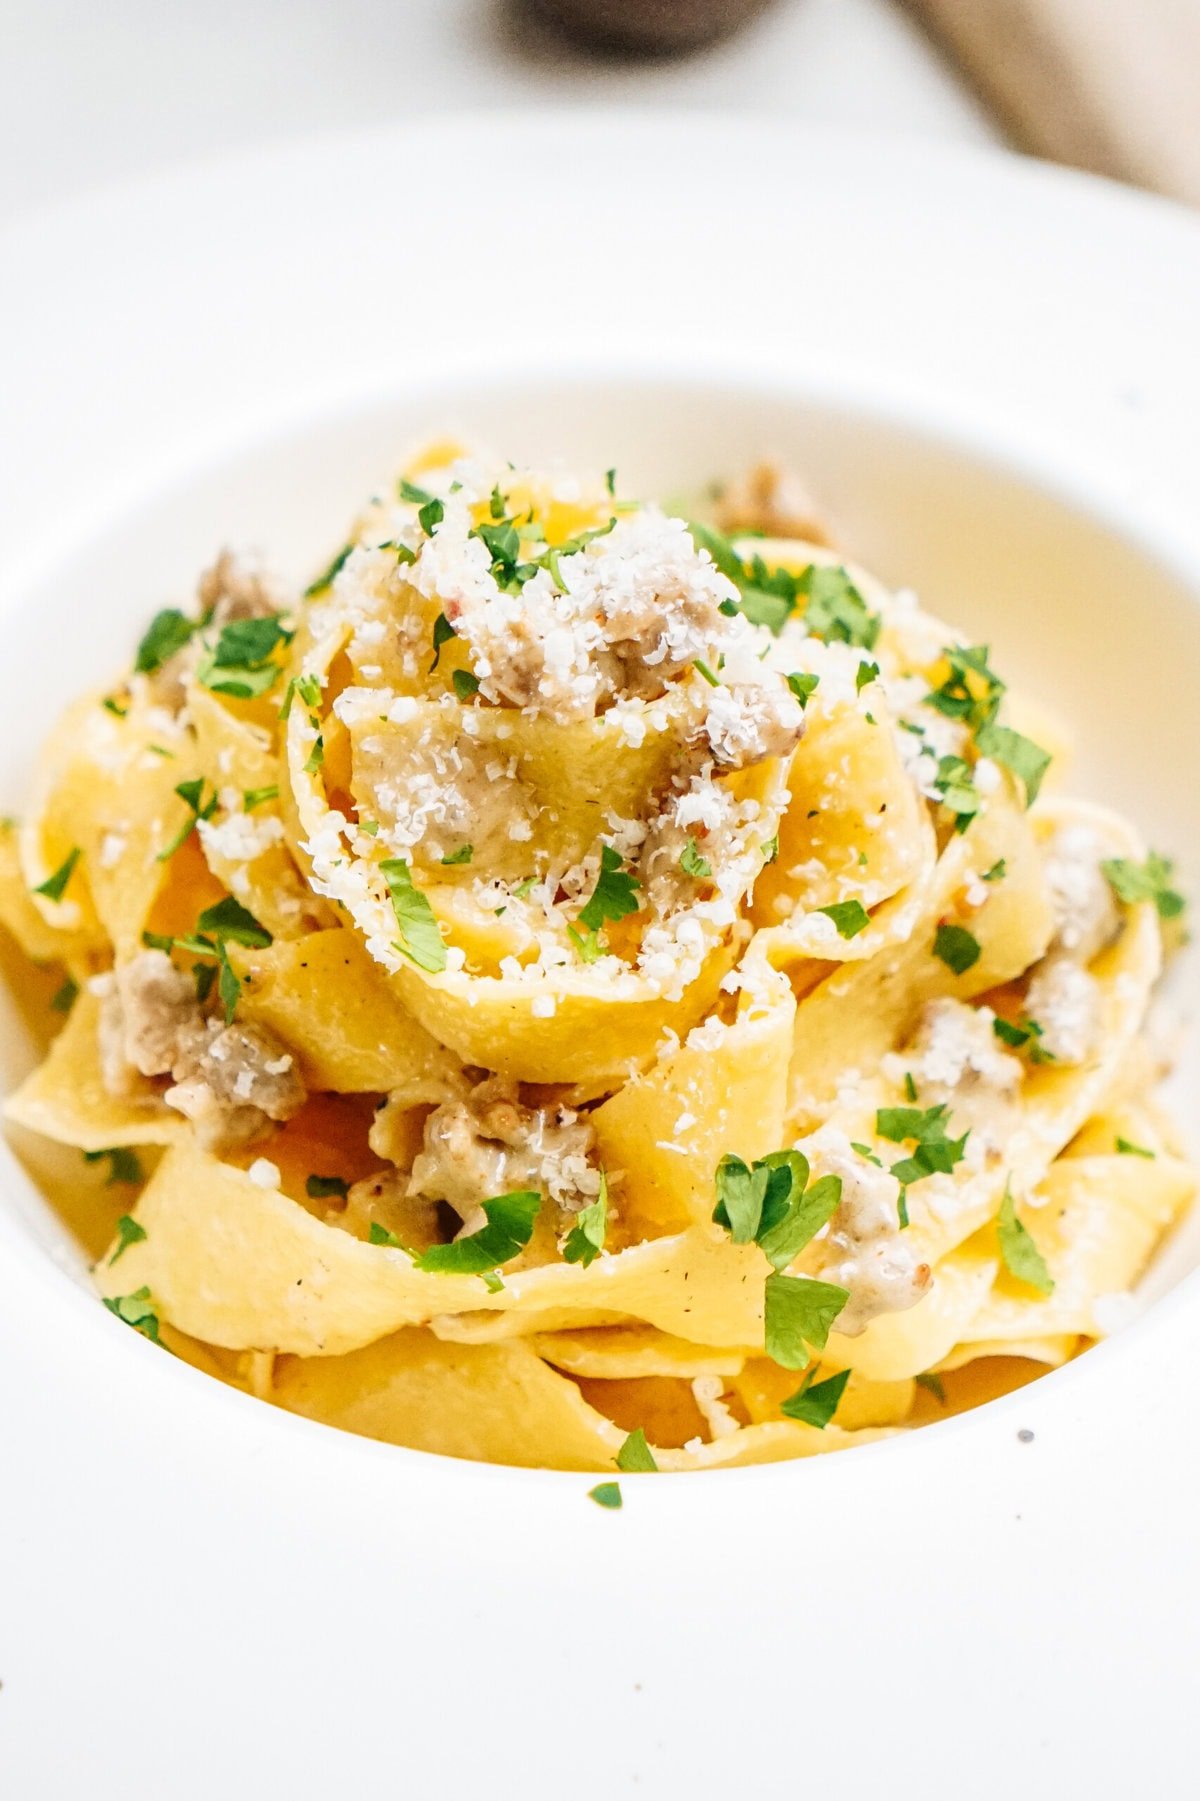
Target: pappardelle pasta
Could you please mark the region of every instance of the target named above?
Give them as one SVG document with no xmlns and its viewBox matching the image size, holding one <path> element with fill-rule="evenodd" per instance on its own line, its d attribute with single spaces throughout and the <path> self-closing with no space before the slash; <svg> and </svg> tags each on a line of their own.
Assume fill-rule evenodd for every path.
<svg viewBox="0 0 1200 1801">
<path fill-rule="evenodd" d="M 151 621 L 125 677 L 73 705 L 49 739 L 26 817 L 0 833 L 0 919 L 25 958 L 48 967 L 42 1021 L 65 1015 L 43 1061 L 6 1104 L 10 1122 L 70 1150 L 69 1168 L 22 1143 L 93 1256 L 100 1297 L 117 1318 L 216 1376 L 291 1411 L 384 1441 L 465 1458 L 579 1470 L 696 1470 L 798 1457 L 869 1441 L 988 1398 L 1064 1362 L 1120 1321 L 1148 1257 L 1192 1194 L 1195 1179 L 1151 1093 L 1161 1071 L 1143 1030 L 1152 990 L 1183 906 L 1166 863 L 1112 812 L 1059 794 L 1063 733 L 1007 691 L 988 654 L 839 556 L 792 477 L 766 464 L 726 492 L 706 525 L 619 496 L 613 471 L 592 487 L 435 445 L 421 455 L 302 596 L 223 552 L 187 612 L 168 607 Z"/>
</svg>

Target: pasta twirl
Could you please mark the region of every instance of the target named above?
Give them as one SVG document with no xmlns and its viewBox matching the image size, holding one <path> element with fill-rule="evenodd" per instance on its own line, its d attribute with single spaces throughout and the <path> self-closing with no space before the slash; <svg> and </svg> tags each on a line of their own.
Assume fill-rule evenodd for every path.
<svg viewBox="0 0 1200 1801">
<path fill-rule="evenodd" d="M 6 1111 L 13 1122 L 110 1164 L 130 1203 L 94 1273 L 115 1315 L 212 1374 L 295 1413 L 426 1452 L 570 1470 L 695 1470 L 793 1458 L 872 1441 L 1013 1385 L 1076 1354 L 1118 1321 L 1155 1246 L 1191 1198 L 1195 1179 L 1154 1099 L 1143 1022 L 1180 901 L 1168 865 L 1107 810 L 1041 791 L 1063 737 L 1011 700 L 987 653 L 816 542 L 777 537 L 778 509 L 746 507 L 778 484 L 757 476 L 739 489 L 736 538 L 570 479 L 513 469 L 444 445 L 425 451 L 302 596 L 225 553 L 201 579 L 194 610 L 163 609 L 115 686 L 82 699 L 50 737 L 27 818 L 0 831 L 0 921 L 24 956 L 67 972 L 54 1004 L 70 1016 Z M 116 1212 L 110 1195 L 85 1233 L 94 1244 Z"/>
</svg>

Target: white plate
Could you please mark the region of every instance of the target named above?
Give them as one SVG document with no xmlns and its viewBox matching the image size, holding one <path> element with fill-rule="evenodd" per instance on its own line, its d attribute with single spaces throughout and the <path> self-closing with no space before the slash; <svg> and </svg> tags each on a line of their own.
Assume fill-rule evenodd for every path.
<svg viewBox="0 0 1200 1801">
<path fill-rule="evenodd" d="M 4 805 L 19 805 L 35 738 L 56 703 L 125 654 L 138 620 L 187 583 L 222 538 L 259 541 L 299 570 L 335 544 L 353 502 L 427 426 L 465 425 L 515 456 L 555 449 L 652 488 L 686 487 L 766 447 L 793 451 L 840 514 L 853 547 L 997 647 L 1002 668 L 1065 711 L 1082 734 L 1081 785 L 1129 809 L 1155 840 L 1184 852 L 1200 838 L 1194 698 L 1200 682 L 1198 447 L 1200 226 L 1159 203 L 1013 161 L 707 118 L 477 118 L 305 146 L 170 177 L 35 220 L 4 239 L 0 356 L 7 463 L 1 488 Z M 584 1477 L 465 1465 L 356 1440 L 260 1406 L 177 1364 L 105 1315 L 23 1175 L 10 1163 L 0 1213 L 0 1787 L 16 1801 L 153 1791 L 175 1801 L 323 1796 L 703 1797 L 775 1792 L 964 1799 L 1180 1792 L 1191 1756 L 1197 1629 L 1198 1281 L 1189 1276 L 1122 1337 L 1027 1391 L 964 1418 L 846 1456 L 705 1477 L 626 1479 L 622 1513 L 595 1509 Z M 1160 1288 L 1195 1260 L 1184 1240 L 1161 1266 Z M 3 1052 L 9 1077 L 26 1053 L 10 1016 Z"/>
</svg>

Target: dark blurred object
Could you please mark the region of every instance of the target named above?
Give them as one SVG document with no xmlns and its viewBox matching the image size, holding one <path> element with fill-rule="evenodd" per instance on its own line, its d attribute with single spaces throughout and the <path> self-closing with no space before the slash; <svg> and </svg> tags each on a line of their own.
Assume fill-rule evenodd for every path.
<svg viewBox="0 0 1200 1801">
<path fill-rule="evenodd" d="M 733 33 L 774 0 L 526 0 L 531 9 L 570 36 L 605 48 L 657 54 L 688 50 Z"/>
<path fill-rule="evenodd" d="M 1197 0 L 905 0 L 907 8 L 950 53 L 1020 146 L 1043 156 L 1139 185 L 1200 206 L 1200 5 Z"/>
</svg>

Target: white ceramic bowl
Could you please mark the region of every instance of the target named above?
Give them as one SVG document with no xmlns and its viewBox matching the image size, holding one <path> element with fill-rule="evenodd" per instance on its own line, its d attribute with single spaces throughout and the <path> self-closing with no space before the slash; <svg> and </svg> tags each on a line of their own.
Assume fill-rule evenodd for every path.
<svg viewBox="0 0 1200 1801">
<path fill-rule="evenodd" d="M 513 455 L 619 468 L 628 491 L 686 491 L 768 449 L 807 469 L 854 553 L 995 648 L 1001 668 L 1068 716 L 1080 739 L 1075 785 L 1124 809 L 1195 878 L 1200 811 L 1194 695 L 1200 688 L 1198 481 L 1200 226 L 1161 205 L 1034 167 L 719 120 L 573 119 L 461 120 L 198 170 L 34 221 L 8 237 L 0 354 L 10 466 L 0 493 L 1 639 L 10 684 L 0 726 L 1 806 L 19 811 L 39 735 L 66 698 L 126 657 L 139 625 L 225 541 L 258 544 L 298 575 L 335 547 L 354 505 L 414 440 L 450 426 Z M 1199 1226 L 1185 1227 L 1155 1265 L 1141 1322 L 1080 1362 L 982 1411 L 848 1456 L 698 1478 L 625 1480 L 625 1510 L 601 1514 L 580 1477 L 466 1465 L 357 1440 L 247 1401 L 124 1333 L 88 1293 L 83 1267 L 16 1162 L 0 1168 L 0 1441 L 11 1477 L 0 1549 L 0 1772 L 13 1796 L 124 1795 L 139 1772 L 172 1799 L 394 1793 L 700 1797 L 784 1786 L 903 1797 L 1115 1795 L 1176 1775 L 1186 1751 L 1197 1579 L 1191 1493 L 1197 1462 Z M 7 1087 L 30 1059 L 13 1007 L 1 997 L 0 1072 Z M 1195 1055 L 1175 1080 L 1177 1109 L 1196 1114 Z M 1194 1008 L 1185 966 L 1172 986 Z"/>
</svg>

